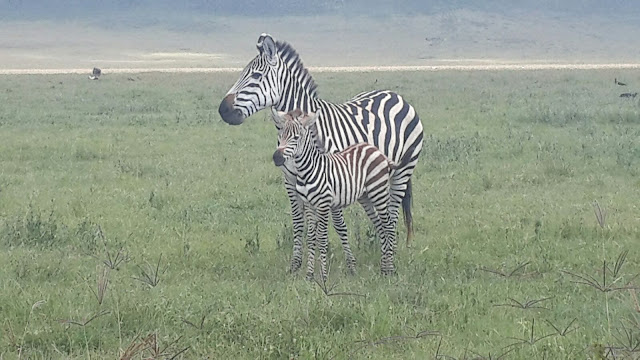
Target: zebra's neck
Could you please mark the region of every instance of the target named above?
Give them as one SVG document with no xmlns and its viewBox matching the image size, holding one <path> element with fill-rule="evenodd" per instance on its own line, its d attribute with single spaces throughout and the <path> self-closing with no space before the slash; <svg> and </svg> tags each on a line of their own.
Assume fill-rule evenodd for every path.
<svg viewBox="0 0 640 360">
<path fill-rule="evenodd" d="M 278 110 L 288 112 L 295 109 L 299 109 L 305 112 L 315 111 L 316 107 L 315 101 L 317 98 L 317 86 L 313 78 L 295 50 L 289 43 L 279 41 L 276 45 L 279 59 L 279 67 L 276 72 L 280 83 L 281 94 L 278 103 L 274 105 Z"/>
<path fill-rule="evenodd" d="M 313 95 L 307 93 L 301 84 L 294 84 L 280 96 L 280 101 L 275 106 L 278 111 L 289 112 L 293 110 L 298 109 L 306 113 L 315 112 L 319 106 L 318 105 L 319 100 Z"/>
<path fill-rule="evenodd" d="M 321 168 L 325 166 L 329 155 L 324 153 L 319 149 L 317 147 L 311 133 L 307 133 L 301 140 L 299 151 L 297 151 L 294 160 L 295 165 L 298 177 L 304 180 L 308 179 Z"/>
</svg>

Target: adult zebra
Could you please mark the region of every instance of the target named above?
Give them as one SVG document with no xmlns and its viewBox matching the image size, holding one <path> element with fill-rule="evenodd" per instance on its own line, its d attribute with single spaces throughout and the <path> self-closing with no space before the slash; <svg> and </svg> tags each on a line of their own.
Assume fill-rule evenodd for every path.
<svg viewBox="0 0 640 360">
<path fill-rule="evenodd" d="M 225 122 L 232 125 L 241 125 L 245 118 L 267 107 L 286 112 L 298 109 L 306 113 L 319 113 L 316 123 L 319 139 L 327 152 L 336 152 L 356 143 L 367 142 L 377 147 L 392 161 L 399 162 L 406 152 L 411 151 L 410 159 L 405 165 L 393 171 L 391 178 L 391 198 L 389 206 L 390 217 L 393 224 L 397 224 L 399 208 L 402 204 L 407 232 L 408 245 L 413 237 L 413 224 L 411 212 L 411 200 L 412 194 L 411 177 L 421 151 L 423 138 L 423 126 L 413 107 L 404 101 L 401 96 L 391 91 L 379 90 L 361 93 L 345 103 L 335 104 L 317 98 L 317 86 L 295 50 L 287 42 L 275 41 L 269 34 L 261 34 L 256 45 L 259 53 L 245 68 L 240 77 L 220 103 L 219 112 Z M 295 181 L 285 174 L 285 186 L 291 203 L 294 232 L 294 245 L 291 270 L 298 270 L 302 262 L 302 238 L 304 226 L 303 205 L 296 192 Z M 333 219 L 344 222 L 341 215 L 333 213 Z"/>
</svg>

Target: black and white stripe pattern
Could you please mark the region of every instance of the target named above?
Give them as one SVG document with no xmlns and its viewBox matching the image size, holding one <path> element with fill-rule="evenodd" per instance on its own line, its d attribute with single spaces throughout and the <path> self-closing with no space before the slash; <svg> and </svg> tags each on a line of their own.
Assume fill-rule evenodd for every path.
<svg viewBox="0 0 640 360">
<path fill-rule="evenodd" d="M 277 166 L 282 166 L 285 162 L 290 161 L 290 167 L 295 176 L 296 190 L 311 214 L 309 220 L 315 224 L 308 241 L 308 260 L 307 279 L 313 279 L 316 246 L 320 252 L 322 278 L 325 282 L 328 276 L 326 257 L 328 244 L 327 225 L 330 213 L 336 209 L 341 209 L 356 202 L 361 203 L 375 226 L 380 238 L 382 251 L 381 270 L 383 274 L 391 274 L 395 272 L 393 261 L 395 246 L 395 226 L 392 222 L 388 210 L 390 199 L 390 171 L 398 167 L 373 145 L 366 143 L 360 143 L 350 146 L 338 153 L 325 153 L 317 147 L 313 129 L 318 116 L 314 114 L 304 114 L 298 111 L 275 114 L 274 119 L 279 126 L 278 147 L 273 156 L 274 162 Z M 409 156 L 403 159 L 405 163 Z"/>
<path fill-rule="evenodd" d="M 289 199 L 296 199 L 291 202 L 294 227 L 298 226 L 301 233 L 306 218 L 307 221 L 307 239 L 310 239 L 316 228 L 316 223 L 308 207 L 304 207 L 300 197 L 296 190 L 295 185 L 287 188 Z M 353 254 L 348 241 L 348 233 L 342 210 L 342 208 L 335 208 L 330 211 L 334 228 L 340 239 L 345 256 L 345 260 L 348 271 L 352 275 L 356 273 L 356 260 Z M 296 184 L 297 172 L 292 161 L 277 161 L 274 157 L 274 161 L 283 172 L 286 184 Z M 294 241 L 294 258 L 292 259 L 291 272 L 296 271 L 301 267 L 302 261 L 302 244 L 297 245 Z M 281 119 L 282 115 L 272 108 L 272 117 L 277 128 L 280 132 L 284 123 Z M 316 146 L 320 151 L 324 152 L 324 146 L 318 141 L 316 136 Z M 302 115 L 302 111 L 296 110 L 290 113 L 296 116 Z M 304 219 L 302 217 L 304 212 Z"/>
<path fill-rule="evenodd" d="M 391 199 L 389 205 L 389 213 L 392 224 L 397 224 L 400 205 L 403 209 L 407 231 L 407 244 L 413 235 L 411 208 L 411 177 L 422 148 L 423 136 L 423 126 L 413 107 L 404 101 L 401 96 L 391 91 L 379 90 L 362 93 L 342 104 L 331 103 L 317 98 L 317 86 L 294 49 L 286 42 L 275 42 L 271 35 L 261 34 L 257 43 L 259 54 L 246 66 L 237 82 L 229 91 L 219 106 L 219 113 L 224 121 L 237 126 L 254 113 L 267 107 L 286 112 L 299 109 L 306 113 L 315 113 L 319 116 L 316 124 L 318 139 L 326 152 L 334 152 L 342 150 L 353 144 L 366 142 L 375 146 L 392 161 L 398 161 L 408 155 L 407 164 L 391 172 Z M 301 266 L 304 223 L 304 207 L 296 191 L 292 177 L 285 172 L 285 186 L 291 203 L 294 233 L 294 248 L 290 270 L 295 271 Z"/>
</svg>

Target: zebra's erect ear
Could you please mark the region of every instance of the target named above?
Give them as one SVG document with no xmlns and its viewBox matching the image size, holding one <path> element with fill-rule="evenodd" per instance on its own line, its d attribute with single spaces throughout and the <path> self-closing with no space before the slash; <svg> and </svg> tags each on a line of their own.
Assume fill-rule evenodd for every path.
<svg viewBox="0 0 640 360">
<path fill-rule="evenodd" d="M 273 120 L 278 130 L 282 128 L 283 127 L 286 120 L 283 116 L 287 114 L 285 112 L 277 111 L 275 107 L 270 107 L 271 112 L 272 116 L 272 120 Z"/>
<path fill-rule="evenodd" d="M 267 60 L 270 65 L 275 65 L 277 61 L 276 46 L 275 42 L 271 35 L 264 33 L 259 36 L 259 38 L 256 45 L 259 53 L 265 55 Z"/>
<path fill-rule="evenodd" d="M 315 113 L 309 113 L 305 115 L 301 122 L 302 124 L 305 128 L 309 128 L 315 124 L 319 116 L 319 112 Z"/>
</svg>

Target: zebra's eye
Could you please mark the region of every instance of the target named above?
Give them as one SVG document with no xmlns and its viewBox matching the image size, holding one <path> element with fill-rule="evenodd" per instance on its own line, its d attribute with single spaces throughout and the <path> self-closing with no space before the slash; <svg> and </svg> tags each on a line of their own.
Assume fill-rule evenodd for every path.
<svg viewBox="0 0 640 360">
<path fill-rule="evenodd" d="M 254 72 L 251 76 L 253 79 L 257 79 L 256 80 L 261 78 L 262 76 L 262 74 L 258 72 Z"/>
</svg>

